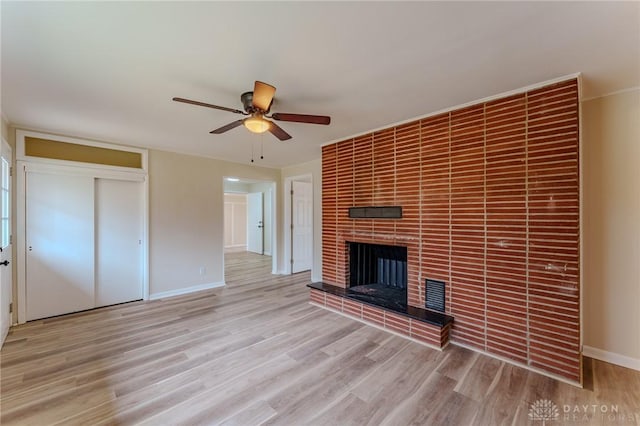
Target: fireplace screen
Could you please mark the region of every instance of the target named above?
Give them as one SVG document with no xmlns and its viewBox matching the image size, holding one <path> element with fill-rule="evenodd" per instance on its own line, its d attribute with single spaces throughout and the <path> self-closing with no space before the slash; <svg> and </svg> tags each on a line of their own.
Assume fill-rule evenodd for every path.
<svg viewBox="0 0 640 426">
<path fill-rule="evenodd" d="M 407 248 L 402 246 L 392 246 L 349 242 L 349 293 L 359 298 L 381 306 L 406 307 L 407 301 Z"/>
</svg>

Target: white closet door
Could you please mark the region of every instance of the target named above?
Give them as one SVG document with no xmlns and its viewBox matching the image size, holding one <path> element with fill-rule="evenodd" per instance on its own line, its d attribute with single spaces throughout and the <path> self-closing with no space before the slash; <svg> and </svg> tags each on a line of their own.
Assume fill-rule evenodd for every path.
<svg viewBox="0 0 640 426">
<path fill-rule="evenodd" d="M 142 256 L 143 224 L 143 184 L 139 182 L 105 179 L 95 179 L 96 233 L 96 306 L 102 306 L 142 299 L 143 287 L 143 276 L 142 272 L 143 260 Z"/>
<path fill-rule="evenodd" d="M 94 307 L 94 204 L 93 200 L 94 182 L 93 177 L 27 172 L 26 177 L 26 296 L 27 320 L 31 320 L 78 311 Z"/>
</svg>

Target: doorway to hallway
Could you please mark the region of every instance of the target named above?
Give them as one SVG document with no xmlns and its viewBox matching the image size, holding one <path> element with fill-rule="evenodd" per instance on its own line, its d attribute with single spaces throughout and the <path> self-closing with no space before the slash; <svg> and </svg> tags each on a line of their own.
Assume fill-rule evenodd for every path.
<svg viewBox="0 0 640 426">
<path fill-rule="evenodd" d="M 225 177 L 223 185 L 224 193 L 224 242 L 225 264 L 229 253 L 248 252 L 271 258 L 272 268 L 272 273 L 277 273 L 277 260 L 275 254 L 276 250 L 275 217 L 275 182 L 254 180 L 240 177 Z"/>
</svg>

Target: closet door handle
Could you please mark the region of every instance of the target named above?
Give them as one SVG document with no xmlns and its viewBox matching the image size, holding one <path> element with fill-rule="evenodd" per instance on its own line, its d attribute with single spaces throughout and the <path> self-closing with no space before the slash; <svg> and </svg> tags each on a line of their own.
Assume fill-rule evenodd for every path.
<svg viewBox="0 0 640 426">
<path fill-rule="evenodd" d="M 5 262 L 0 262 L 0 265 L 7 266 L 8 266 L 10 262 L 7 260 L 3 261 Z"/>
</svg>

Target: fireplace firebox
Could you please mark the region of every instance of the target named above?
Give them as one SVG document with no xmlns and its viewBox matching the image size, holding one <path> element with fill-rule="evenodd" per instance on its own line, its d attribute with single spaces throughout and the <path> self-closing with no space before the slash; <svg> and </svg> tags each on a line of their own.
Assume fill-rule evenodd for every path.
<svg viewBox="0 0 640 426">
<path fill-rule="evenodd" d="M 396 309 L 403 309 L 407 307 L 407 247 L 352 242 L 348 242 L 349 254 L 349 284 L 348 293 L 350 297 L 387 308 Z"/>
</svg>

